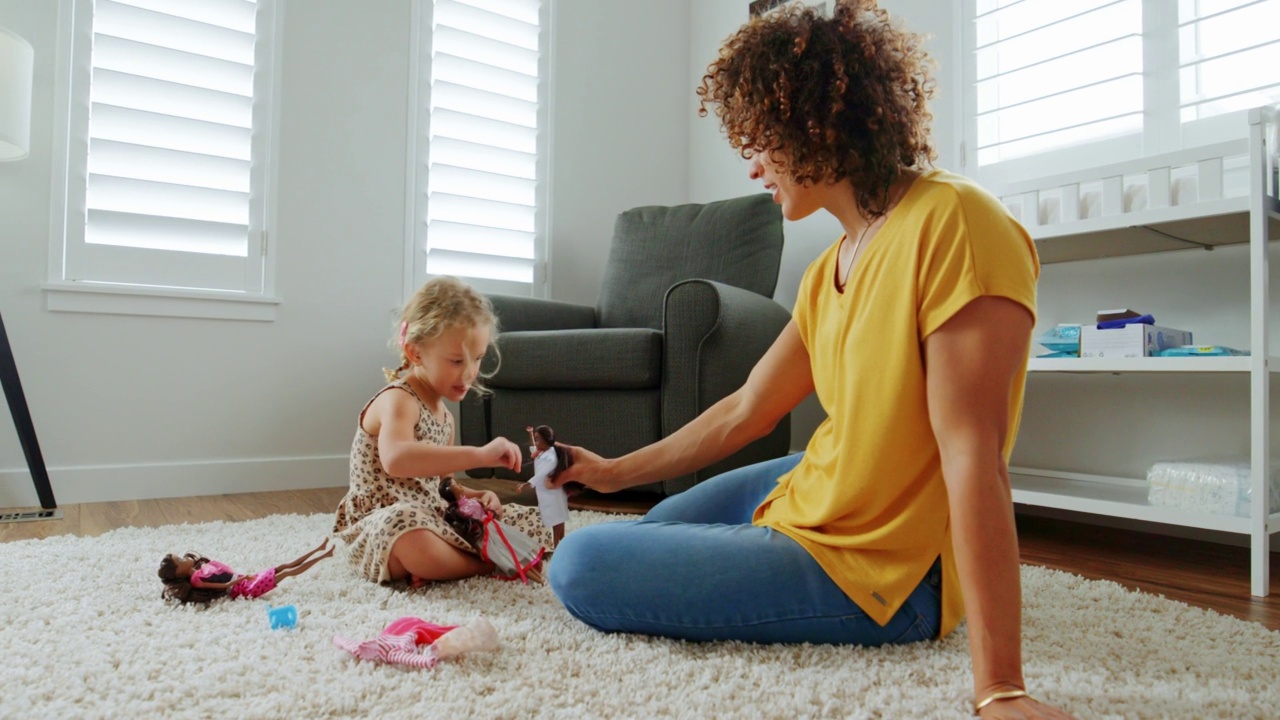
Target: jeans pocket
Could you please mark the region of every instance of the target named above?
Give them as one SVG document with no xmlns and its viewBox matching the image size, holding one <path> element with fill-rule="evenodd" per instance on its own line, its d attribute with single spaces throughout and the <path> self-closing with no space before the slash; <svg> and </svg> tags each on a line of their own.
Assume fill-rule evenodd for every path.
<svg viewBox="0 0 1280 720">
<path fill-rule="evenodd" d="M 911 625 L 902 635 L 890 642 L 890 644 L 906 644 L 933 638 L 936 633 L 928 619 L 917 612 L 915 621 Z"/>
</svg>

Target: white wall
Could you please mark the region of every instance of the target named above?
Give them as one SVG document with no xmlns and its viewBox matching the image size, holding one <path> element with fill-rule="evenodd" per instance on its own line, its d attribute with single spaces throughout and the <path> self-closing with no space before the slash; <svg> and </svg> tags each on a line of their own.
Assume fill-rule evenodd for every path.
<svg viewBox="0 0 1280 720">
<path fill-rule="evenodd" d="M 937 163 L 941 168 L 958 169 L 958 149 L 961 136 L 959 98 L 954 91 L 960 84 L 959 64 L 948 60 L 957 54 L 958 3 L 946 3 L 940 11 L 937 0 L 884 0 L 879 4 L 910 29 L 926 36 L 925 48 L 938 63 L 935 75 L 939 85 L 931 107 L 934 115 L 934 141 L 939 153 Z M 692 202 L 705 202 L 763 191 L 759 182 L 748 179 L 746 163 L 727 145 L 713 113 L 704 118 L 693 117 L 689 127 L 690 161 L 690 197 Z M 825 212 L 800 221 L 786 223 L 784 252 L 775 299 L 790 310 L 805 268 L 825 248 L 838 240 L 842 231 L 837 221 Z M 692 53 L 688 83 L 692 89 L 699 84 L 708 64 L 715 58 L 724 40 L 748 20 L 748 3 L 744 0 L 694 0 L 690 39 Z M 793 413 L 792 448 L 801 451 L 825 414 L 812 396 Z M 805 0 L 808 4 L 819 5 L 823 0 Z M 696 108 L 696 95 L 689 101 Z"/>
<path fill-rule="evenodd" d="M 383 379 L 379 368 L 393 361 L 387 343 L 402 295 L 411 0 L 364 3 L 335 0 L 291 2 L 285 6 L 279 162 L 278 291 L 284 299 L 276 322 L 262 323 L 47 312 L 42 297 L 48 249 L 57 1 L 7 0 L 0 8 L 0 24 L 27 38 L 36 49 L 32 155 L 23 162 L 0 164 L 0 303 L 58 501 L 68 503 L 346 484 L 346 458 L 358 410 Z M 552 251 L 559 266 L 552 296 L 593 303 L 615 214 L 635 204 L 683 202 L 687 199 L 687 58 L 684 51 L 655 53 L 657 47 L 687 48 L 688 0 L 633 3 L 557 0 Z M 33 506 L 36 500 L 8 414 L 0 414 L 0 507 Z"/>
<path fill-rule="evenodd" d="M 614 220 L 621 211 L 641 205 L 689 203 L 688 159 L 689 155 L 688 104 L 694 90 L 685 81 L 688 64 L 689 0 L 648 0 L 644 2 L 602 2 L 598 0 L 553 0 L 553 136 L 551 176 L 552 205 L 549 260 L 550 298 L 594 305 L 602 281 Z"/>
</svg>

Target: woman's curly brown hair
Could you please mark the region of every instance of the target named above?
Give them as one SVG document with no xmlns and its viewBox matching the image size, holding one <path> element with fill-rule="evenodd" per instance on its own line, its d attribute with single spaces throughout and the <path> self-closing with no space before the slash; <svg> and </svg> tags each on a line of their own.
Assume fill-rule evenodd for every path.
<svg viewBox="0 0 1280 720">
<path fill-rule="evenodd" d="M 889 189 L 904 169 L 924 166 L 937 157 L 929 136 L 932 117 L 927 105 L 935 87 L 930 72 L 932 62 L 921 47 L 922 37 L 898 27 L 873 0 L 839 0 L 830 19 L 813 8 L 795 4 L 750 21 L 724 43 L 719 58 L 710 64 L 698 90 L 701 117 L 713 106 L 733 147 L 745 158 L 764 151 L 783 173 L 801 185 L 850 180 L 859 205 L 870 218 L 884 214 Z"/>
</svg>

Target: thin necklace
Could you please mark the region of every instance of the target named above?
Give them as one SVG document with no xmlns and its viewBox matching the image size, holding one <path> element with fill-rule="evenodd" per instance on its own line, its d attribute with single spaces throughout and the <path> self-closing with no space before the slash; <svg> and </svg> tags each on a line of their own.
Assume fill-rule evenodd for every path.
<svg viewBox="0 0 1280 720">
<path fill-rule="evenodd" d="M 840 290 L 843 291 L 848 285 L 850 278 L 851 267 L 855 260 L 862 241 L 871 226 L 872 222 L 864 227 L 859 235 L 857 240 L 854 244 L 850 259 L 847 263 L 845 269 L 845 277 L 843 283 L 840 284 Z"/>
</svg>

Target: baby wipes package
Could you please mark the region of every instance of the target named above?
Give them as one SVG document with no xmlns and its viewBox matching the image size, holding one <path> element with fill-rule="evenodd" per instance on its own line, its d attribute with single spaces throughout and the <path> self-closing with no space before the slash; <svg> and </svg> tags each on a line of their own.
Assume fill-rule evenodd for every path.
<svg viewBox="0 0 1280 720">
<path fill-rule="evenodd" d="M 1049 354 L 1038 356 L 1055 358 L 1068 357 L 1079 357 L 1080 350 L 1081 324 L 1059 324 L 1043 333 L 1036 341 L 1048 350 Z"/>
<path fill-rule="evenodd" d="M 1154 463 L 1147 472 L 1148 498 L 1151 505 L 1243 517 L 1250 514 L 1252 488 L 1250 463 L 1241 461 L 1219 460 L 1196 461 L 1162 461 Z M 1273 464 L 1269 473 L 1270 512 L 1280 510 L 1277 500 L 1279 487 L 1277 468 Z"/>
</svg>

